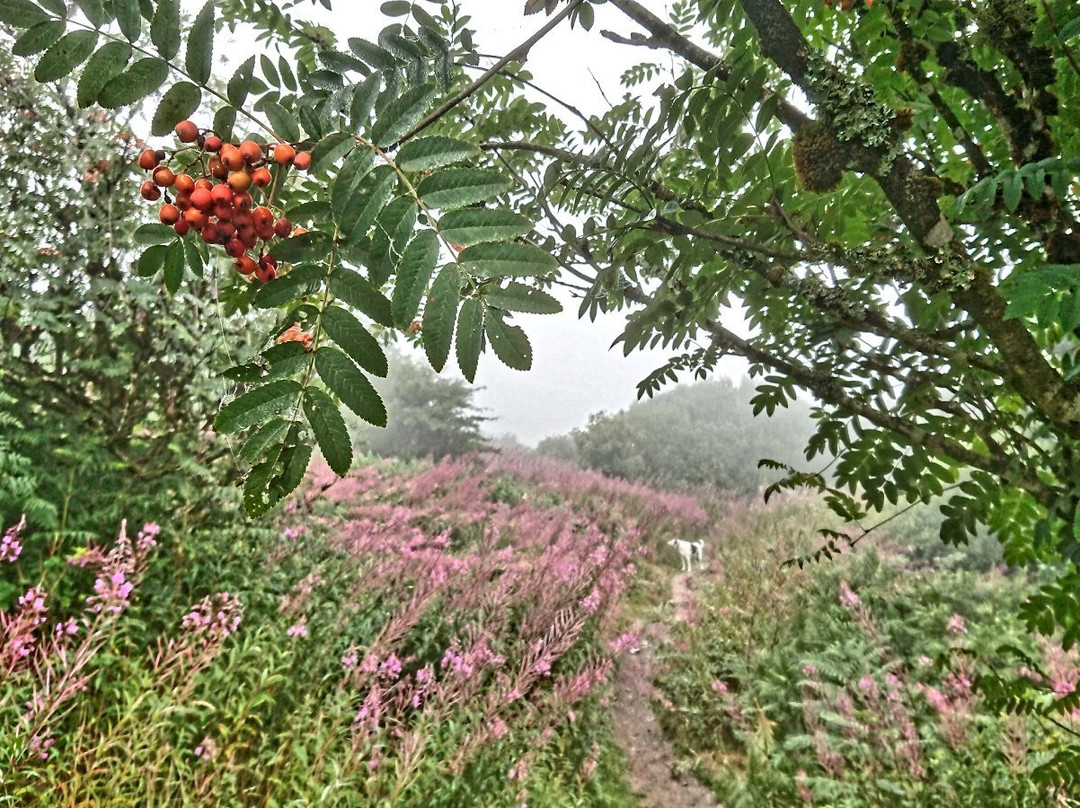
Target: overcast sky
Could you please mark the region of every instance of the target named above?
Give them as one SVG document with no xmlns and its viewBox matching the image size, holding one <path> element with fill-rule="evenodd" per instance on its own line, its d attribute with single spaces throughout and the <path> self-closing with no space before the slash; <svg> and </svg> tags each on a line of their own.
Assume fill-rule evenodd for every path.
<svg viewBox="0 0 1080 808">
<path fill-rule="evenodd" d="M 525 373 L 508 369 L 489 353 L 482 356 L 476 382 L 478 389 L 476 401 L 492 418 L 486 430 L 493 435 L 511 433 L 526 444 L 585 425 L 591 412 L 622 410 L 636 400 L 636 384 L 669 357 L 666 351 L 636 352 L 625 358 L 620 347 L 610 347 L 622 328 L 621 315 L 610 315 L 593 322 L 576 318 L 577 304 L 570 301 L 561 315 L 514 315 L 529 336 L 534 350 L 533 369 Z M 595 5 L 596 19 L 592 32 L 571 29 L 566 21 L 532 49 L 527 64 L 539 86 L 587 112 L 599 112 L 605 105 L 603 94 L 614 101 L 623 95 L 618 78 L 626 67 L 663 52 L 616 45 L 600 37 L 599 31 L 606 28 L 627 35 L 638 28 L 609 4 Z M 462 11 L 472 17 L 471 26 L 477 31 L 476 44 L 481 53 L 502 54 L 519 44 L 546 22 L 544 14 L 523 16 L 524 0 L 459 0 Z M 331 25 L 341 41 L 352 35 L 373 39 L 388 20 L 371 12 L 380 5 L 376 0 L 336 1 Z M 659 16 L 666 18 L 669 3 L 665 0 L 643 0 Z M 731 376 L 741 375 L 744 365 L 734 360 L 720 368 Z M 298 16 L 320 17 L 304 4 L 297 9 Z M 243 58 L 249 51 L 242 43 L 229 55 Z"/>
</svg>

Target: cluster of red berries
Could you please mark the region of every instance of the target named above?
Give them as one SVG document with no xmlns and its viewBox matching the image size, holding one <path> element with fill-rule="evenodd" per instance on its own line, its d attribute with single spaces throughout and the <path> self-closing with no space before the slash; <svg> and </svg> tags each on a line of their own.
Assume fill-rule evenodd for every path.
<svg viewBox="0 0 1080 808">
<path fill-rule="evenodd" d="M 168 156 L 164 150 L 146 150 L 139 156 L 138 165 L 153 174 L 141 187 L 141 195 L 149 201 L 165 200 L 159 211 L 159 219 L 182 237 L 195 230 L 207 244 L 222 244 L 241 275 L 254 276 L 264 283 L 276 277 L 276 260 L 265 252 L 273 238 L 284 238 L 295 232 L 291 222 L 271 209 L 274 179 L 269 166 L 277 164 L 279 175 L 290 167 L 303 171 L 310 167 L 311 155 L 286 143 L 266 147 L 248 139 L 238 144 L 226 143 L 215 134 L 201 132 L 192 121 L 178 123 L 174 131 L 180 143 L 193 144 L 195 148 L 180 148 L 173 156 L 174 161 L 194 153 L 178 174 L 167 164 Z M 251 191 L 263 194 L 263 204 L 256 205 Z"/>
</svg>

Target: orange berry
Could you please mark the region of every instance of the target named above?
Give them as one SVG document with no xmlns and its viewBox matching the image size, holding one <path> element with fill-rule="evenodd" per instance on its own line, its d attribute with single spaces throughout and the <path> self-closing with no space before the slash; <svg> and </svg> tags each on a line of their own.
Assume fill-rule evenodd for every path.
<svg viewBox="0 0 1080 808">
<path fill-rule="evenodd" d="M 180 211 L 175 205 L 167 203 L 160 208 L 159 213 L 159 219 L 163 224 L 170 225 L 174 225 L 180 220 Z"/>
<path fill-rule="evenodd" d="M 239 150 L 244 159 L 250 164 L 254 166 L 262 161 L 264 156 L 264 151 L 262 146 L 255 142 L 250 140 L 245 140 L 239 145 Z"/>
<path fill-rule="evenodd" d="M 251 175 L 252 183 L 257 187 L 263 188 L 269 186 L 272 181 L 272 175 L 268 168 L 264 166 L 254 170 Z"/>
<path fill-rule="evenodd" d="M 308 232 L 307 228 L 299 226 L 293 230 L 292 235 L 297 236 L 305 234 Z"/>
<path fill-rule="evenodd" d="M 274 159 L 279 165 L 288 165 L 292 163 L 296 155 L 295 149 L 290 144 L 282 143 L 275 146 L 273 153 Z"/>
<path fill-rule="evenodd" d="M 183 211 L 187 209 L 191 206 L 190 199 L 190 193 L 182 192 L 176 194 L 174 200 L 174 204 Z"/>
<path fill-rule="evenodd" d="M 263 227 L 272 227 L 275 220 L 273 213 L 268 207 L 262 206 L 258 206 L 252 212 L 252 220 L 256 228 Z"/>
<path fill-rule="evenodd" d="M 175 175 L 173 171 L 166 166 L 160 166 L 153 171 L 152 177 L 155 184 L 162 187 L 171 187 L 175 182 Z"/>
<path fill-rule="evenodd" d="M 207 169 L 210 175 L 217 179 L 225 179 L 228 175 L 229 170 L 218 156 L 215 155 L 208 160 Z"/>
<path fill-rule="evenodd" d="M 211 196 L 215 204 L 232 204 L 234 196 L 232 188 L 226 184 L 220 184 L 213 186 L 210 190 Z"/>
<path fill-rule="evenodd" d="M 204 177 L 195 181 L 194 185 L 195 189 L 204 188 L 209 191 L 216 185 L 211 180 Z"/>
<path fill-rule="evenodd" d="M 234 171 L 229 176 L 227 181 L 230 188 L 237 192 L 245 192 L 252 186 L 252 175 L 244 171 Z"/>
<path fill-rule="evenodd" d="M 199 133 L 198 127 L 191 120 L 183 120 L 175 126 L 174 132 L 178 140 L 185 143 L 190 143 L 194 142 L 198 139 Z"/>
<path fill-rule="evenodd" d="M 293 160 L 294 167 L 301 171 L 306 171 L 311 166 L 311 152 L 303 151 L 296 154 Z"/>
<path fill-rule="evenodd" d="M 232 144 L 224 144 L 219 153 L 220 162 L 230 171 L 237 171 L 243 168 L 244 164 L 244 157 L 238 148 Z"/>
<path fill-rule="evenodd" d="M 157 167 L 160 162 L 155 151 L 149 149 L 142 152 L 138 159 L 138 165 L 143 169 L 148 171 Z"/>
<path fill-rule="evenodd" d="M 268 283 L 276 277 L 276 271 L 272 266 L 259 264 L 255 271 L 255 275 L 258 280 L 264 283 Z"/>
<path fill-rule="evenodd" d="M 185 173 L 182 173 L 175 176 L 174 188 L 179 193 L 189 193 L 193 191 L 195 187 L 195 181 L 191 176 Z"/>
<path fill-rule="evenodd" d="M 143 198 L 149 201 L 157 201 L 161 196 L 161 190 L 150 180 L 146 180 L 140 187 L 140 193 Z"/>
<path fill-rule="evenodd" d="M 223 147 L 223 142 L 221 138 L 215 135 L 210 135 L 205 137 L 203 147 L 206 151 L 214 153 L 218 152 Z"/>
<path fill-rule="evenodd" d="M 236 270 L 242 275 L 248 276 L 255 272 L 258 268 L 258 264 L 250 256 L 244 255 L 236 260 L 235 263 Z"/>
</svg>

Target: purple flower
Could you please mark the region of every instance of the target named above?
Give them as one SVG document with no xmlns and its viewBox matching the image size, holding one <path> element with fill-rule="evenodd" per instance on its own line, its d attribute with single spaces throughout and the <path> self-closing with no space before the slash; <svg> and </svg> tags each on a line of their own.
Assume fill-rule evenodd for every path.
<svg viewBox="0 0 1080 808">
<path fill-rule="evenodd" d="M 13 564 L 18 558 L 22 550 L 22 546 L 18 539 L 21 532 L 25 527 L 26 523 L 24 514 L 18 523 L 8 529 L 0 540 L 0 561 L 6 561 Z"/>
</svg>

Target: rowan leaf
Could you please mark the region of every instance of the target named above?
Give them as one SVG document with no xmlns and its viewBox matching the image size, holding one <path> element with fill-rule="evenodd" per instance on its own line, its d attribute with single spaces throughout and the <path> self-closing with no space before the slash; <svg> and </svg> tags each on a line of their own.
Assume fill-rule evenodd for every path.
<svg viewBox="0 0 1080 808">
<path fill-rule="evenodd" d="M 161 57 L 167 60 L 173 59 L 178 53 L 181 45 L 179 0 L 158 0 L 155 13 L 152 19 L 150 29 L 151 40 Z"/>
<path fill-rule="evenodd" d="M 280 418 L 272 418 L 263 424 L 251 434 L 237 453 L 239 458 L 253 463 L 260 458 L 269 446 L 284 440 L 290 427 L 290 422 Z"/>
<path fill-rule="evenodd" d="M 239 108 L 243 106 L 250 91 L 252 85 L 255 57 L 251 56 L 238 67 L 227 84 L 226 93 L 229 102 L 235 107 Z"/>
<path fill-rule="evenodd" d="M 185 253 L 182 241 L 177 239 L 167 247 L 162 267 L 164 283 L 170 295 L 175 295 L 179 289 L 182 282 L 185 263 Z"/>
<path fill-rule="evenodd" d="M 421 119 L 431 106 L 436 94 L 436 90 L 433 84 L 424 84 L 409 89 L 405 93 L 389 102 L 384 109 L 376 111 L 376 119 L 370 130 L 370 139 L 378 145 L 391 145 Z"/>
<path fill-rule="evenodd" d="M 168 89 L 160 101 L 153 117 L 151 125 L 151 134 L 155 136 L 161 136 L 169 134 L 178 122 L 188 119 L 198 108 L 201 101 L 201 91 L 199 87 L 189 82 L 178 82 Z"/>
<path fill-rule="evenodd" d="M 489 310 L 485 319 L 485 331 L 494 353 L 506 366 L 516 370 L 526 371 L 530 369 L 532 364 L 532 349 L 525 332 L 518 326 L 507 323 L 501 315 Z"/>
<path fill-rule="evenodd" d="M 534 227 L 528 218 L 504 209 L 474 208 L 466 208 L 448 212 L 439 220 L 439 231 L 446 240 L 453 244 L 461 246 L 470 246 L 481 242 L 507 240 L 529 233 Z"/>
<path fill-rule="evenodd" d="M 377 217 L 392 196 L 398 177 L 390 166 L 381 165 L 376 167 L 359 184 L 351 197 L 340 212 L 339 224 L 346 243 L 358 241 L 363 238 L 374 223 Z"/>
<path fill-rule="evenodd" d="M 400 328 L 407 328 L 417 313 L 423 294 L 437 263 L 439 252 L 439 243 L 434 231 L 424 230 L 416 234 L 405 250 L 399 263 L 396 281 L 391 300 L 391 308 L 394 325 Z"/>
<path fill-rule="evenodd" d="M 66 29 L 66 22 L 62 20 L 47 20 L 32 27 L 19 36 L 12 45 L 11 51 L 14 56 L 24 57 L 35 55 L 49 48 L 60 39 Z"/>
<path fill-rule="evenodd" d="M 513 242 L 481 243 L 466 249 L 460 253 L 459 258 L 469 271 L 482 278 L 505 276 L 526 277 L 546 274 L 555 270 L 558 264 L 555 258 L 545 251 L 531 245 Z"/>
<path fill-rule="evenodd" d="M 381 398 L 368 379 L 352 361 L 338 349 L 325 345 L 316 351 L 315 366 L 320 378 L 337 397 L 358 416 L 376 426 L 386 426 L 386 410 Z"/>
<path fill-rule="evenodd" d="M 134 42 L 139 38 L 142 28 L 142 16 L 138 0 L 112 0 L 113 13 L 122 33 L 130 42 Z"/>
<path fill-rule="evenodd" d="M 132 53 L 132 46 L 126 42 L 112 41 L 106 43 L 92 55 L 83 68 L 78 82 L 76 98 L 79 107 L 84 108 L 96 103 L 100 94 L 107 83 L 121 73 L 127 65 Z"/>
<path fill-rule="evenodd" d="M 100 0 L 76 0 L 76 5 L 87 19 L 95 28 L 99 28 L 106 24 L 114 18 L 111 9 L 111 5 L 107 6 Z"/>
<path fill-rule="evenodd" d="M 503 310 L 540 314 L 553 314 L 561 312 L 563 308 L 562 304 L 554 297 L 543 291 L 511 280 L 503 287 L 485 285 L 482 289 L 482 297 L 487 304 Z"/>
<path fill-rule="evenodd" d="M 359 321 L 356 317 L 342 307 L 331 305 L 323 310 L 321 316 L 321 325 L 328 336 L 351 358 L 364 369 L 377 376 L 385 377 L 388 370 L 387 358 L 379 342 Z"/>
<path fill-rule="evenodd" d="M 412 236 L 416 222 L 417 210 L 415 203 L 411 198 L 401 197 L 389 201 L 377 219 L 373 230 L 365 264 L 368 268 L 372 282 L 378 285 L 384 284 L 395 272 L 404 250 Z"/>
<path fill-rule="evenodd" d="M 458 315 L 455 349 L 458 365 L 463 375 L 471 384 L 474 380 L 478 366 L 479 357 L 484 347 L 484 312 L 482 302 L 474 297 L 464 301 Z"/>
<path fill-rule="evenodd" d="M 388 327 L 393 325 L 390 302 L 374 285 L 357 273 L 340 265 L 331 276 L 329 289 L 333 295 L 369 317 L 375 322 Z"/>
<path fill-rule="evenodd" d="M 139 60 L 107 82 L 98 97 L 98 103 L 105 108 L 115 108 L 132 105 L 141 100 L 159 88 L 167 78 L 169 71 L 168 65 L 163 59 L 148 57 Z"/>
<path fill-rule="evenodd" d="M 435 172 L 419 183 L 417 190 L 420 196 L 428 207 L 450 210 L 460 208 L 487 200 L 507 190 L 511 184 L 502 174 L 493 170 L 470 168 L 451 168 Z"/>
<path fill-rule="evenodd" d="M 208 82 L 212 74 L 213 61 L 215 4 L 214 0 L 207 0 L 195 18 L 188 36 L 187 48 L 185 56 L 185 64 L 187 72 L 196 83 L 204 84 Z"/>
<path fill-rule="evenodd" d="M 323 457 L 332 470 L 339 476 L 345 476 L 351 467 L 353 456 L 352 441 L 345 423 L 336 404 L 324 391 L 316 387 L 309 387 L 305 392 L 303 405 L 304 411 Z"/>
<path fill-rule="evenodd" d="M 50 15 L 38 6 L 28 0 L 0 0 L 0 23 L 5 23 L 16 28 L 29 28 L 51 19 Z"/>
<path fill-rule="evenodd" d="M 96 31 L 79 30 L 67 33 L 49 47 L 38 62 L 34 72 L 35 79 L 43 83 L 55 81 L 68 75 L 78 66 L 88 59 L 94 51 L 98 36 Z"/>
<path fill-rule="evenodd" d="M 402 170 L 411 172 L 429 170 L 480 156 L 481 152 L 475 145 L 446 136 L 430 136 L 411 140 L 403 145 L 397 156 L 397 164 Z"/>
<path fill-rule="evenodd" d="M 283 414 L 295 405 L 302 390 L 301 386 L 296 380 L 282 379 L 249 390 L 224 406 L 214 421 L 214 427 L 219 433 L 230 434 Z"/>
<path fill-rule="evenodd" d="M 461 274 L 456 264 L 451 263 L 444 266 L 432 284 L 423 314 L 422 343 L 431 366 L 437 372 L 441 372 L 449 355 L 460 300 Z"/>
<path fill-rule="evenodd" d="M 266 115 L 274 133 L 279 139 L 289 142 L 295 142 L 301 139 L 300 127 L 294 115 L 276 102 L 266 102 L 263 106 L 263 111 Z"/>
</svg>

